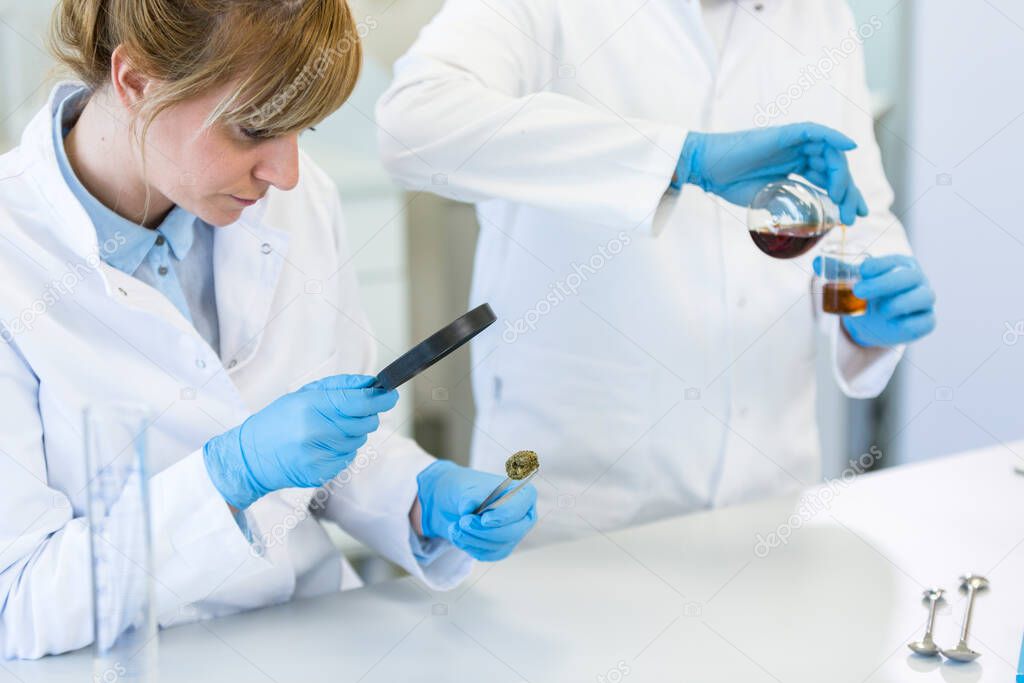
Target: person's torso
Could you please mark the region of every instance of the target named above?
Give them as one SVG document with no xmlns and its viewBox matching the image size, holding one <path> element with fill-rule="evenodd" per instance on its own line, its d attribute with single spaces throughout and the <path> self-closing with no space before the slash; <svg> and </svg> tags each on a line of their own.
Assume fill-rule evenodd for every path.
<svg viewBox="0 0 1024 683">
<path fill-rule="evenodd" d="M 502 330 L 474 343 L 474 387 L 479 413 L 473 463 L 496 468 L 511 449 L 532 448 L 542 454 L 544 507 L 568 524 L 609 528 L 813 483 L 819 475 L 819 448 L 814 411 L 816 332 L 811 294 L 813 254 L 787 261 L 771 259 L 756 249 L 746 230 L 745 211 L 687 185 L 678 199 L 666 226 L 657 236 L 576 221 L 528 206 L 492 201 L 477 206 L 483 216 L 471 300 L 493 304 Z M 694 19 L 697 3 L 559 1 L 554 58 L 572 67 L 547 88 L 628 118 L 660 121 L 703 132 L 732 131 L 809 119 L 841 128 L 844 106 L 827 79 L 816 80 L 807 70 L 823 58 L 822 45 L 843 39 L 840 3 L 770 2 L 718 3 L 716 20 L 728 26 L 722 51 L 715 55 L 715 42 Z"/>
<path fill-rule="evenodd" d="M 161 292 L 103 262 L 96 253 L 96 236 L 86 215 L 65 186 L 58 187 L 55 159 L 43 151 L 22 147 L 0 156 L 0 229 L 5 238 L 0 257 L 6 283 L 0 291 L 0 327 L 36 380 L 46 469 L 39 475 L 69 497 L 75 517 L 86 513 L 82 410 L 91 403 L 128 403 L 146 408 L 153 420 L 146 432 L 148 468 L 152 476 L 203 446 L 208 439 L 231 428 L 279 396 L 344 367 L 360 368 L 368 355 L 362 339 L 339 340 L 340 316 L 362 317 L 351 309 L 351 292 L 340 291 L 339 282 L 348 287 L 351 266 L 339 262 L 339 241 L 346 236 L 333 234 L 330 209 L 324 193 L 335 191 L 321 171 L 303 157 L 300 187 L 288 193 L 271 190 L 266 201 L 248 210 L 237 223 L 216 230 L 214 249 L 221 358 Z M 210 597 L 209 612 L 197 605 L 198 616 L 210 616 L 287 599 L 303 591 L 337 590 L 340 557 L 314 518 L 304 511 L 313 490 L 287 490 L 265 496 L 249 510 L 263 532 L 285 524 L 289 533 L 265 549 L 272 562 L 265 576 L 236 576 Z M 305 576 L 325 576 L 324 565 L 334 564 L 333 585 L 305 586 Z"/>
</svg>

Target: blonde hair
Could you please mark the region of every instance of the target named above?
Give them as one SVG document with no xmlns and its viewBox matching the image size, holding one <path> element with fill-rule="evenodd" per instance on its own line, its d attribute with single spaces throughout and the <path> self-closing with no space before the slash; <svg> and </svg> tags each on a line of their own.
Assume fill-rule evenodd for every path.
<svg viewBox="0 0 1024 683">
<path fill-rule="evenodd" d="M 221 122 L 251 129 L 266 138 L 299 131 L 323 120 L 347 100 L 357 82 L 362 56 L 358 27 L 345 0 L 60 0 L 53 16 L 50 43 L 56 57 L 94 92 L 109 85 L 112 53 L 122 44 L 132 65 L 159 84 L 146 96 L 135 113 L 144 122 L 142 137 L 154 119 L 167 108 L 230 82 L 237 83 L 214 110 L 205 125 Z"/>
</svg>

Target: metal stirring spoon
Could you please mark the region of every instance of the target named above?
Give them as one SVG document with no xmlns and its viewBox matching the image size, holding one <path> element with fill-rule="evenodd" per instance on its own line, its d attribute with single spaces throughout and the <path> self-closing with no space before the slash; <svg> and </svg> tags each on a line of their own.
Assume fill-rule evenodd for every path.
<svg viewBox="0 0 1024 683">
<path fill-rule="evenodd" d="M 977 575 L 969 574 L 961 578 L 960 592 L 967 594 L 967 605 L 963 621 L 959 643 L 955 648 L 947 648 L 941 649 L 941 653 L 946 657 L 953 660 L 963 662 L 971 662 L 982 654 L 972 650 L 967 646 L 967 640 L 972 614 L 975 598 L 978 592 L 988 589 L 989 583 L 987 579 Z"/>
<path fill-rule="evenodd" d="M 929 614 L 925 634 L 921 640 L 909 643 L 908 647 L 917 654 L 925 656 L 934 656 L 939 653 L 939 649 L 933 639 L 933 629 L 938 606 L 944 602 L 944 590 L 940 588 L 931 588 L 924 591 L 922 602 L 929 607 Z"/>
</svg>

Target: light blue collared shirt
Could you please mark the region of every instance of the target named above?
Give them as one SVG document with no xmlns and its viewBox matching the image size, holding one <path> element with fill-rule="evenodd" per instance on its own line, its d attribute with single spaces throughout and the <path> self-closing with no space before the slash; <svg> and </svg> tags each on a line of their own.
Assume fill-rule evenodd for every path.
<svg viewBox="0 0 1024 683">
<path fill-rule="evenodd" d="M 213 227 L 176 205 L 155 230 L 146 228 L 119 215 L 91 195 L 74 173 L 62 142 L 75 123 L 88 96 L 88 89 L 82 88 L 72 93 L 60 103 L 55 115 L 53 130 L 58 163 L 66 183 L 85 210 L 94 225 L 99 243 L 118 245 L 113 250 L 101 249 L 100 256 L 109 265 L 153 287 L 165 295 L 219 356 L 219 323 L 216 305 L 213 263 Z"/>
</svg>

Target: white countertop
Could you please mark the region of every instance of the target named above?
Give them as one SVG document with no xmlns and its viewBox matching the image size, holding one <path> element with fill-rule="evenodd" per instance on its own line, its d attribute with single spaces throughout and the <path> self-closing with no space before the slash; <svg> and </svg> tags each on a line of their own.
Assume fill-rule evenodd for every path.
<svg viewBox="0 0 1024 683">
<path fill-rule="evenodd" d="M 1014 474 L 1013 464 L 1022 464 L 1007 447 L 994 448 L 862 476 L 848 485 L 834 483 L 831 501 L 820 487 L 802 499 L 819 510 L 787 523 L 800 501 L 794 496 L 681 517 L 585 540 L 518 553 L 504 563 L 480 566 L 470 581 L 449 594 L 431 594 L 409 578 L 165 631 L 161 634 L 162 681 L 381 681 L 594 682 L 739 681 L 854 681 L 1012 681 L 1024 631 L 1024 476 Z M 959 574 L 984 573 L 993 586 L 976 603 L 970 644 L 984 655 L 967 666 L 915 657 L 904 644 L 921 636 L 926 615 L 919 596 L 926 584 L 948 588 L 953 605 L 937 618 L 936 639 L 940 645 L 955 645 L 964 603 L 954 591 Z M 89 681 L 90 653 L 85 651 L 33 662 L 2 662 L 0 681 Z M 789 542 L 768 550 L 756 540 L 790 523 Z"/>
</svg>

